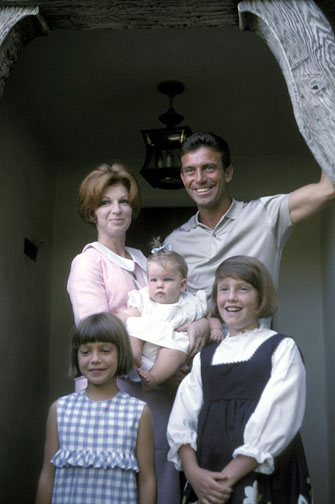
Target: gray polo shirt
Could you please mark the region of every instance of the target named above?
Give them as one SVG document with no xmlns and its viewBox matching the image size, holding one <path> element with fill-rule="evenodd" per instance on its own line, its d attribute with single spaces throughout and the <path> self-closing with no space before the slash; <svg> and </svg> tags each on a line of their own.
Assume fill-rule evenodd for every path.
<svg viewBox="0 0 335 504">
<path fill-rule="evenodd" d="M 260 198 L 246 203 L 234 200 L 213 230 L 198 221 L 198 212 L 187 222 L 169 234 L 164 242 L 171 244 L 173 250 L 181 254 L 185 259 L 189 267 L 188 280 L 188 289 L 193 292 L 202 288 L 210 296 L 217 266 L 226 258 L 237 255 L 245 255 L 255 257 L 265 264 L 271 274 L 275 284 L 277 286 L 281 256 L 284 245 L 292 227 L 289 215 L 289 209 L 288 204 L 289 194 L 284 194 Z"/>
</svg>

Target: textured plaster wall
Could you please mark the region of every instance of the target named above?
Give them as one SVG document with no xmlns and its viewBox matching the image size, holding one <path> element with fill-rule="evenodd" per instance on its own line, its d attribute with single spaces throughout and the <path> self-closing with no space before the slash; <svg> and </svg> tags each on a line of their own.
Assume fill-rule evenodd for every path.
<svg viewBox="0 0 335 504">
<path fill-rule="evenodd" d="M 324 219 L 322 214 L 313 218 L 293 230 L 285 249 L 282 262 L 279 290 L 281 307 L 274 326 L 279 330 L 293 336 L 301 347 L 306 363 L 308 390 L 306 415 L 302 433 L 315 491 L 315 502 L 328 503 L 327 409 L 326 404 L 325 365 L 325 354 L 323 328 L 320 225 Z M 53 293 L 51 335 L 50 386 L 50 399 L 73 390 L 73 385 L 67 377 L 68 334 L 72 321 L 71 307 L 65 291 L 67 276 L 73 256 L 79 252 L 86 243 L 95 239 L 94 229 L 81 222 L 76 212 L 77 189 L 81 180 L 92 167 L 88 166 L 63 165 L 59 172 L 59 178 L 54 250 Z M 290 191 L 299 186 L 319 179 L 319 170 L 311 156 L 307 154 L 302 160 L 292 156 L 288 158 L 273 157 L 253 158 L 234 157 L 235 171 L 235 178 L 231 188 L 232 194 L 241 199 L 249 199 L 263 195 Z M 325 242 L 334 256 L 334 243 L 328 243 L 327 230 L 323 233 Z M 128 234 L 129 240 L 138 240 L 130 230 Z M 162 221 L 161 232 L 164 236 L 165 225 Z M 146 206 L 146 195 L 144 190 L 143 199 Z M 173 190 L 170 197 L 173 202 Z"/>
<path fill-rule="evenodd" d="M 42 157 L 42 147 L 38 143 L 27 122 L 16 107 L 15 97 L 8 88 L 0 103 L 0 168 L 1 172 L 0 195 L 1 206 L 0 217 L 0 339 L 1 343 L 0 362 L 1 403 L 0 414 L 0 444 L 1 448 L 0 471 L 1 498 L 9 504 L 22 502 L 29 503 L 34 502 L 37 475 L 40 468 L 43 447 L 48 398 L 49 330 L 50 285 L 52 260 L 52 235 L 53 223 L 54 177 L 51 167 Z M 51 244 L 40 248 L 36 262 L 24 256 L 23 249 L 25 236 L 33 241 L 46 240 Z"/>
<path fill-rule="evenodd" d="M 333 476 L 335 473 L 335 434 L 334 430 L 335 418 L 334 390 L 335 378 L 335 371 L 334 367 L 335 357 L 335 262 L 335 207 L 329 207 L 323 212 L 322 217 L 321 235 L 322 239 L 322 268 L 323 290 L 322 294 L 324 321 L 324 338 L 326 347 L 325 358 L 326 385 L 326 394 L 328 419 L 328 439 L 329 461 L 329 495 L 333 496 L 335 492 L 335 481 Z"/>
</svg>

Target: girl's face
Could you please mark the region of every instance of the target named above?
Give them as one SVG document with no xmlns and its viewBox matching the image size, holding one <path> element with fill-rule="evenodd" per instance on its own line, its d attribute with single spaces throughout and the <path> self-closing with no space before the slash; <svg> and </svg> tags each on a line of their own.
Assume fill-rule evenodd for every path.
<svg viewBox="0 0 335 504">
<path fill-rule="evenodd" d="M 241 279 L 237 279 L 229 277 L 218 281 L 217 298 L 217 302 L 218 310 L 223 320 L 228 327 L 230 336 L 234 336 L 239 333 L 259 327 L 259 320 L 257 312 L 259 305 L 259 298 L 258 291 L 249 283 Z"/>
<path fill-rule="evenodd" d="M 125 235 L 131 223 L 132 213 L 132 209 L 129 202 L 129 194 L 127 189 L 122 183 L 118 183 L 111 186 L 108 186 L 103 193 L 101 201 L 98 207 L 95 211 L 96 223 L 98 234 L 98 240 L 104 244 L 110 238 L 126 236 Z"/>
<path fill-rule="evenodd" d="M 161 304 L 172 304 L 178 301 L 181 292 L 185 290 L 186 286 L 186 279 L 183 279 L 181 273 L 171 264 L 161 265 L 155 262 L 149 262 L 147 269 L 147 275 L 149 296 L 152 300 Z"/>
<path fill-rule="evenodd" d="M 118 351 L 115 344 L 107 342 L 94 342 L 81 345 L 78 351 L 78 360 L 79 368 L 83 376 L 85 376 L 90 384 L 97 386 L 105 385 L 107 383 L 115 380 L 115 376 L 118 366 Z"/>
</svg>

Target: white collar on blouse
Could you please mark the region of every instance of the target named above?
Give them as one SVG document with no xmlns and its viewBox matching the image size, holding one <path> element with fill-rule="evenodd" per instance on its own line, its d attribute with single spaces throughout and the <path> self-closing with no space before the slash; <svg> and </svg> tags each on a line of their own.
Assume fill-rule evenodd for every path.
<svg viewBox="0 0 335 504">
<path fill-rule="evenodd" d="M 223 340 L 216 349 L 212 361 L 212 365 L 216 365 L 224 363 L 230 363 L 244 361 L 250 359 L 251 357 L 262 343 L 277 332 L 272 330 L 263 325 L 262 324 L 260 327 L 243 333 L 240 333 L 235 336 L 229 337 L 229 335 Z"/>
<path fill-rule="evenodd" d="M 104 256 L 116 265 L 128 271 L 133 272 L 135 268 L 135 262 L 141 267 L 144 272 L 146 271 L 146 259 L 142 252 L 134 248 L 129 247 L 125 247 L 126 251 L 131 255 L 132 259 L 128 259 L 120 256 L 115 253 L 104 245 L 96 241 L 86 245 L 83 250 L 83 252 L 89 248 L 93 247 L 100 251 Z"/>
</svg>

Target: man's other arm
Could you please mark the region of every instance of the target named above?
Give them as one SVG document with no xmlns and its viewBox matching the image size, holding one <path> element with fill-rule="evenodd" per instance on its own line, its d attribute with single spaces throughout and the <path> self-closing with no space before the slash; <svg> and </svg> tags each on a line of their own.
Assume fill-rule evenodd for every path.
<svg viewBox="0 0 335 504">
<path fill-rule="evenodd" d="M 322 171 L 320 182 L 311 184 L 302 187 L 291 193 L 289 199 L 289 210 L 291 222 L 295 225 L 299 223 L 318 212 L 320 210 L 328 203 L 335 200 L 335 187 L 331 182 L 327 175 Z"/>
</svg>

